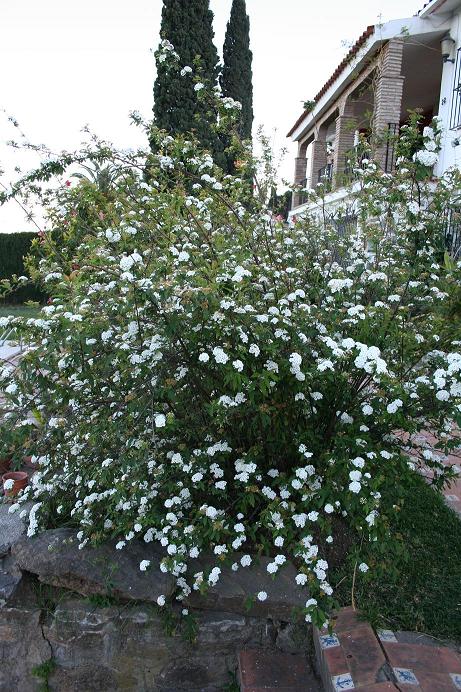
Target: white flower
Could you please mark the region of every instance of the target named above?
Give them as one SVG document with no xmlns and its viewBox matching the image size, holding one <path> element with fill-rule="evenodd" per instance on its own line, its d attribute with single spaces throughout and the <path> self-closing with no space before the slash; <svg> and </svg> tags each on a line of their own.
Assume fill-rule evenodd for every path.
<svg viewBox="0 0 461 692">
<path fill-rule="evenodd" d="M 434 130 L 433 128 L 429 126 L 425 126 L 423 129 L 423 136 L 426 140 L 427 139 L 433 140 L 435 135 Z"/>
<path fill-rule="evenodd" d="M 360 481 L 361 477 L 362 479 L 362 474 L 361 472 L 357 470 L 354 470 L 349 473 L 349 477 L 351 481 Z"/>
<path fill-rule="evenodd" d="M 209 355 L 206 353 L 201 353 L 198 358 L 200 362 L 204 362 L 205 363 L 209 361 Z"/>
<path fill-rule="evenodd" d="M 146 571 L 148 567 L 149 567 L 151 563 L 150 560 L 143 560 L 140 562 L 139 569 L 142 571 Z"/>
<path fill-rule="evenodd" d="M 325 370 L 329 369 L 334 372 L 334 366 L 331 360 L 325 359 L 323 359 L 318 362 L 317 368 L 320 372 L 324 372 Z"/>
<path fill-rule="evenodd" d="M 154 417 L 154 423 L 156 428 L 166 427 L 166 416 L 163 414 L 156 414 Z"/>
<path fill-rule="evenodd" d="M 446 390 L 439 390 L 436 394 L 436 398 L 441 401 L 448 401 L 450 397 L 450 393 Z"/>
<path fill-rule="evenodd" d="M 364 573 L 368 571 L 369 568 L 367 564 L 362 562 L 358 567 L 359 570 Z"/>
<path fill-rule="evenodd" d="M 197 92 L 203 89 L 204 88 L 204 84 L 199 82 L 200 83 L 196 83 L 194 87 L 194 90 Z"/>
<path fill-rule="evenodd" d="M 251 276 L 251 272 L 247 270 L 240 266 L 237 266 L 234 274 L 232 277 L 232 281 L 238 283 L 242 281 L 245 276 Z M 221 186 L 217 188 L 215 182 L 214 188 L 217 189 L 221 189 L 222 186 Z"/>
<path fill-rule="evenodd" d="M 225 364 L 229 359 L 229 358 L 222 348 L 218 347 L 215 347 L 212 352 L 215 359 L 216 363 Z"/>
<path fill-rule="evenodd" d="M 294 368 L 299 368 L 302 362 L 302 358 L 301 355 L 295 352 L 296 353 L 292 353 L 289 357 L 289 361 Z"/>
<path fill-rule="evenodd" d="M 413 156 L 413 160 L 418 162 L 426 166 L 431 167 L 435 165 L 438 160 L 438 156 L 436 152 L 429 151 L 425 149 L 424 150 L 420 150 L 416 152 Z"/>
<path fill-rule="evenodd" d="M 328 504 L 325 505 L 324 510 L 327 514 L 330 514 L 334 512 L 334 508 L 333 505 L 332 505 L 328 503 Z"/>
<path fill-rule="evenodd" d="M 206 516 L 212 519 L 212 520 L 216 518 L 218 512 L 217 511 L 214 507 L 210 506 L 206 508 Z"/>
<path fill-rule="evenodd" d="M 242 361 L 240 360 L 234 360 L 232 364 L 235 369 L 239 372 L 242 372 L 244 365 Z"/>
<path fill-rule="evenodd" d="M 161 607 L 165 605 L 166 601 L 166 599 L 164 595 L 160 595 L 157 599 L 157 605 Z"/>
<path fill-rule="evenodd" d="M 300 573 L 301 574 L 297 574 L 295 578 L 296 583 L 301 586 L 306 584 L 308 579 L 306 574 Z"/>
<path fill-rule="evenodd" d="M 213 586 L 217 583 L 219 579 L 219 575 L 221 574 L 221 569 L 217 567 L 214 567 L 211 572 L 208 578 L 208 580 L 209 584 Z"/>
<path fill-rule="evenodd" d="M 365 462 L 363 458 L 361 457 L 356 457 L 356 458 L 352 460 L 352 464 L 357 468 L 363 468 L 365 464 Z"/>
<path fill-rule="evenodd" d="M 120 261 L 119 265 L 123 272 L 124 271 L 129 271 L 132 267 L 134 263 L 134 259 L 130 256 L 126 256 L 128 257 L 123 257 Z"/>
<path fill-rule="evenodd" d="M 396 413 L 398 409 L 399 408 L 403 406 L 403 403 L 401 399 L 397 399 L 387 405 L 387 412 L 391 414 Z"/>
<path fill-rule="evenodd" d="M 347 289 L 352 287 L 353 283 L 352 279 L 333 279 L 328 282 L 328 286 L 332 293 L 336 293 L 346 288 Z"/>
<path fill-rule="evenodd" d="M 242 566 L 243 567 L 247 567 L 251 565 L 252 559 L 250 555 L 246 554 L 241 557 L 240 562 Z"/>
<path fill-rule="evenodd" d="M 8 479 L 3 482 L 3 487 L 5 491 L 8 491 L 13 489 L 14 485 L 14 480 L 12 479 Z"/>
<path fill-rule="evenodd" d="M 273 563 L 268 563 L 267 568 L 266 566 L 267 571 L 271 574 L 275 574 L 278 570 L 278 566 L 276 562 L 271 562 Z"/>
<path fill-rule="evenodd" d="M 356 494 L 360 492 L 361 488 L 361 484 L 357 481 L 352 481 L 349 485 L 349 490 L 354 493 Z"/>
<path fill-rule="evenodd" d="M 256 357 L 258 357 L 260 353 L 260 348 L 255 344 L 251 344 L 249 348 L 249 353 L 253 354 Z"/>
<path fill-rule="evenodd" d="M 260 591 L 257 595 L 258 600 L 261 601 L 265 601 L 267 598 L 267 593 L 264 591 Z"/>
</svg>

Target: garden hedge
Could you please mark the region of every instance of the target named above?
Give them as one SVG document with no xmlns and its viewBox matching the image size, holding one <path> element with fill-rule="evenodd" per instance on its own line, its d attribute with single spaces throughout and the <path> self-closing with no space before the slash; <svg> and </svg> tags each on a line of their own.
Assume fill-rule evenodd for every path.
<svg viewBox="0 0 461 692">
<path fill-rule="evenodd" d="M 15 274 L 18 276 L 27 275 L 24 265 L 24 258 L 28 253 L 30 249 L 32 241 L 37 235 L 31 232 L 19 232 L 17 233 L 0 233 L 0 279 L 10 278 Z M 8 295 L 5 302 L 17 304 L 30 300 L 37 301 L 42 301 L 44 297 L 43 292 L 35 284 L 28 284 L 18 288 L 12 293 Z"/>
</svg>

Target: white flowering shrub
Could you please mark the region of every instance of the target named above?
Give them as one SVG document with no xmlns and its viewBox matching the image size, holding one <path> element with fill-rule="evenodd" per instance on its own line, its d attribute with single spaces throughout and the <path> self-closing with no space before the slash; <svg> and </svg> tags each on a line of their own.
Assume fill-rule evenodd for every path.
<svg viewBox="0 0 461 692">
<path fill-rule="evenodd" d="M 350 551 L 359 573 L 373 573 L 360 557 L 362 546 L 371 541 L 389 541 L 387 517 L 392 508 L 381 504 L 385 486 L 404 487 L 415 472 L 415 461 L 409 462 L 406 447 L 409 436 L 427 427 L 438 435 L 442 452 L 452 445 L 451 426 L 459 419 L 461 348 L 439 315 L 460 287 L 460 264 L 444 264 L 443 231 L 446 210 L 461 189 L 458 173 L 450 173 L 434 185 L 421 157 L 400 158 L 395 177 L 384 175 L 371 163 L 358 171 L 360 187 L 356 197 L 358 230 L 341 238 L 327 219 L 304 216 L 290 226 L 273 218 L 264 202 L 249 192 L 246 180 L 224 174 L 193 143 L 152 130 L 157 153 L 146 158 L 146 152 L 111 152 L 111 162 L 122 170 L 104 204 L 94 188 L 94 208 L 84 224 L 79 211 L 79 195 L 91 206 L 91 184 L 60 188 L 41 242 L 37 270 L 52 298 L 38 319 L 9 320 L 31 343 L 8 389 L 8 426 L 20 425 L 30 410 L 41 420 L 40 468 L 18 502 L 32 499 L 28 535 L 59 525 L 76 527 L 81 546 L 115 538 L 121 551 L 135 540 L 160 544 L 165 551 L 160 568 L 176 576 L 178 600 L 218 582 L 224 563 L 236 570 L 248 569 L 261 554 L 272 557 L 267 569 L 275 578 L 289 561 L 298 567 L 294 588 L 306 589 L 305 620 L 323 623 L 335 599 L 328 575 L 330 555 Z M 421 448 L 421 458 L 434 472 L 434 483 L 443 484 L 448 473 L 433 454 Z M 215 561 L 205 573 L 195 566 L 197 557 L 211 553 Z M 419 135 L 412 125 L 403 135 L 402 148 Z M 152 567 L 148 559 L 140 563 L 141 572 Z M 266 592 L 249 594 L 264 601 Z M 3 372 L 4 387 L 12 376 Z"/>
</svg>

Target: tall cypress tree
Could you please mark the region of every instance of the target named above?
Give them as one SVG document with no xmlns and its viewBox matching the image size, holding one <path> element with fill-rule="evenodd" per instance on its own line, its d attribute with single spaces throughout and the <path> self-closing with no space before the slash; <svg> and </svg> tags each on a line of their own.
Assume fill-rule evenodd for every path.
<svg viewBox="0 0 461 692">
<path fill-rule="evenodd" d="M 246 5 L 245 0 L 233 0 L 230 18 L 227 27 L 223 51 L 223 67 L 220 82 L 223 95 L 233 98 L 242 104 L 240 135 L 243 139 L 250 139 L 251 135 L 253 119 L 252 55 L 250 48 L 250 25 L 249 18 L 246 12 Z"/>
<path fill-rule="evenodd" d="M 218 57 L 216 48 L 213 43 L 214 32 L 212 24 L 213 14 L 209 7 L 209 0 L 164 0 L 162 12 L 161 37 L 171 42 L 179 56 L 181 65 L 193 66 L 195 57 L 199 56 L 203 78 L 215 86 L 218 74 Z M 193 132 L 205 148 L 215 151 L 216 145 L 216 138 L 210 126 L 210 115 L 205 104 L 199 101 L 190 77 L 182 77 L 177 73 L 170 73 L 165 65 L 157 61 L 157 76 L 154 86 L 154 117 L 157 126 L 173 134 Z"/>
</svg>

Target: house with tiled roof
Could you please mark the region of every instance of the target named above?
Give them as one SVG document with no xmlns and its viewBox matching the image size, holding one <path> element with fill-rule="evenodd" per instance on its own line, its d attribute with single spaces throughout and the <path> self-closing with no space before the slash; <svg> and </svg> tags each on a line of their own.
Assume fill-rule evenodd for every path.
<svg viewBox="0 0 461 692">
<path fill-rule="evenodd" d="M 453 165 L 461 165 L 461 0 L 429 0 L 415 17 L 399 19 L 366 28 L 344 58 L 288 132 L 288 136 L 297 144 L 294 180 L 297 189 L 293 195 L 291 215 L 300 213 L 309 205 L 305 191 L 323 182 L 330 191 L 325 201 L 333 206 L 346 198 L 351 188 L 348 163 L 362 136 L 378 143 L 373 151 L 374 159 L 383 170 L 390 173 L 394 167 L 394 142 L 401 126 L 408 118 L 409 111 L 420 110 L 423 126 L 435 116 L 439 117 L 443 132 L 443 149 L 434 173 L 438 175 Z"/>
</svg>

